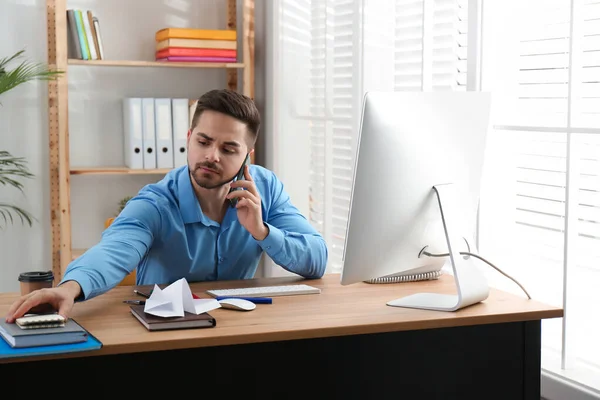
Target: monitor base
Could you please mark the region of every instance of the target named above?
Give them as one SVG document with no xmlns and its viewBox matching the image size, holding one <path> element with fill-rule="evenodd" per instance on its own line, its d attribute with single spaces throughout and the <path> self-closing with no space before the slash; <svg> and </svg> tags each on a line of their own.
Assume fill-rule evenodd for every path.
<svg viewBox="0 0 600 400">
<path fill-rule="evenodd" d="M 457 235 L 454 230 L 457 226 L 456 187 L 452 183 L 442 185 L 436 185 L 432 188 L 437 196 L 450 257 L 457 293 L 453 294 L 419 293 L 390 301 L 386 304 L 390 306 L 442 311 L 455 311 L 465 307 L 485 300 L 489 294 L 489 286 L 484 276 L 473 263 L 473 257 L 463 258 L 459 253 L 458 240 L 461 236 Z"/>
<path fill-rule="evenodd" d="M 424 309 L 442 311 L 453 311 L 457 309 L 458 299 L 458 295 L 450 295 L 431 293 L 419 293 L 408 296 L 387 302 L 387 305 L 399 307 Z"/>
</svg>

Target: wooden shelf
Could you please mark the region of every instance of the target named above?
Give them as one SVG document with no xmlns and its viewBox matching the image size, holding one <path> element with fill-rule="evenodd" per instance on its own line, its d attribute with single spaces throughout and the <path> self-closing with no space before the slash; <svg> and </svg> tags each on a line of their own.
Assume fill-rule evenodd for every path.
<svg viewBox="0 0 600 400">
<path fill-rule="evenodd" d="M 173 68 L 225 68 L 240 69 L 245 67 L 245 63 L 226 63 L 204 62 L 206 63 L 198 62 L 171 62 L 149 61 L 130 61 L 108 60 L 91 60 L 69 59 L 68 62 L 69 65 L 102 66 L 131 67 L 150 67 Z"/>
<path fill-rule="evenodd" d="M 226 4 L 226 17 L 223 28 L 237 31 L 240 42 L 238 48 L 239 62 L 216 63 L 206 62 L 193 63 L 157 61 L 150 57 L 146 60 L 91 60 L 69 59 L 68 38 L 67 0 L 45 0 L 47 35 L 47 64 L 52 68 L 61 71 L 82 68 L 106 68 L 115 67 L 114 72 L 128 68 L 134 73 L 137 68 L 176 68 L 170 72 L 176 74 L 191 69 L 208 71 L 217 69 L 225 72 L 224 82 L 210 82 L 213 86 L 227 88 L 244 94 L 254 99 L 255 41 L 255 0 L 223 0 Z M 75 175 L 89 175 L 104 176 L 109 179 L 119 176 L 145 176 L 149 179 L 158 179 L 169 173 L 172 169 L 133 170 L 123 166 L 111 167 L 83 167 L 71 165 L 69 160 L 71 148 L 69 137 L 69 79 L 48 80 L 48 91 L 47 95 L 48 113 L 50 200 L 50 216 L 52 244 L 52 269 L 56 278 L 61 279 L 69 262 L 84 253 L 84 249 L 72 249 L 72 226 L 71 205 L 74 200 L 70 196 L 71 181 Z"/>
<path fill-rule="evenodd" d="M 172 170 L 167 168 L 163 169 L 151 169 L 145 170 L 135 169 L 131 169 L 124 167 L 77 167 L 70 169 L 70 174 L 73 175 L 163 175 Z"/>
</svg>

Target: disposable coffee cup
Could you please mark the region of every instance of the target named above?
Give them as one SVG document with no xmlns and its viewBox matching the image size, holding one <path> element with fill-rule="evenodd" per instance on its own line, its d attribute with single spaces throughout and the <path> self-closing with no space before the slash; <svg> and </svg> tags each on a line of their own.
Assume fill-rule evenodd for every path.
<svg viewBox="0 0 600 400">
<path fill-rule="evenodd" d="M 54 276 L 52 271 L 32 271 L 26 272 L 20 274 L 18 279 L 20 284 L 21 295 L 25 295 L 30 293 L 36 290 L 45 288 L 49 288 L 53 287 Z"/>
</svg>

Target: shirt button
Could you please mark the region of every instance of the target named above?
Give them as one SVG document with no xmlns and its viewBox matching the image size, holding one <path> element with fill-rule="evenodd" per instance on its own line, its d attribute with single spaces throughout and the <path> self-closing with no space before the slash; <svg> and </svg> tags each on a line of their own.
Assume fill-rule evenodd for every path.
<svg viewBox="0 0 600 400">
<path fill-rule="evenodd" d="M 271 248 L 271 246 L 267 246 L 266 248 L 267 250 Z"/>
<path fill-rule="evenodd" d="M 221 256 L 219 259 L 219 262 L 223 262 L 224 260 L 223 256 L 222 258 Z"/>
</svg>

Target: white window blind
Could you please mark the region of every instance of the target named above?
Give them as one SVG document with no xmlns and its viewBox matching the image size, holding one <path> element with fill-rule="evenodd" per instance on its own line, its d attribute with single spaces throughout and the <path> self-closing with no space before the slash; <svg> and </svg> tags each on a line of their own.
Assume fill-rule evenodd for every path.
<svg viewBox="0 0 600 400">
<path fill-rule="evenodd" d="M 368 90 L 465 90 L 467 69 L 467 1 L 445 0 L 402 0 L 390 1 L 368 0 L 281 0 L 281 42 L 285 44 L 282 63 L 291 83 L 285 83 L 282 92 L 282 103 L 291 105 L 291 114 L 282 113 L 281 126 L 303 126 L 309 139 L 309 174 L 308 178 L 309 220 L 324 236 L 329 246 L 329 270 L 336 273 L 341 270 L 351 193 L 353 168 L 363 95 Z"/>
<path fill-rule="evenodd" d="M 352 142 L 354 137 L 356 105 L 355 99 L 357 84 L 360 78 L 355 63 L 355 57 L 358 49 L 355 43 L 354 34 L 357 3 L 351 0 L 331 0 L 329 1 L 312 1 L 311 8 L 313 18 L 310 81 L 310 151 L 310 221 L 324 234 L 329 246 L 331 264 L 337 267 L 342 255 L 350 194 L 352 165 Z"/>
<path fill-rule="evenodd" d="M 512 18 L 512 23 L 502 28 L 495 24 L 494 46 L 484 47 L 484 52 L 496 52 L 495 66 L 482 67 L 484 79 L 502 100 L 496 112 L 490 179 L 483 194 L 481 226 L 481 250 L 524 285 L 535 299 L 565 307 L 565 318 L 543 321 L 543 369 L 600 391 L 600 347 L 595 343 L 600 334 L 600 315 L 596 311 L 600 298 L 596 293 L 600 279 L 600 0 L 529 0 L 524 2 L 510 1 L 495 4 L 484 19 L 483 26 L 495 23 L 489 19 Z M 492 282 L 507 290 L 520 290 L 500 276 L 491 273 Z"/>
<path fill-rule="evenodd" d="M 401 0 L 391 1 L 369 0 L 281 0 L 281 41 L 286 47 L 282 52 L 287 83 L 282 91 L 282 103 L 291 105 L 292 113 L 281 112 L 281 126 L 302 126 L 309 139 L 309 168 L 307 194 L 309 198 L 309 221 L 324 235 L 329 247 L 329 272 L 339 272 L 341 268 L 351 193 L 351 183 L 363 95 L 368 90 L 466 90 L 467 18 L 466 1 L 446 0 Z"/>
</svg>

